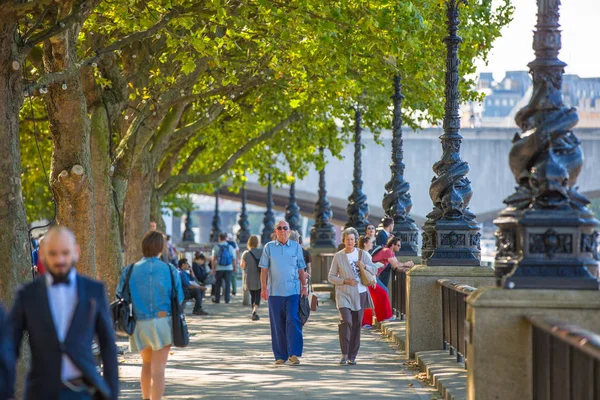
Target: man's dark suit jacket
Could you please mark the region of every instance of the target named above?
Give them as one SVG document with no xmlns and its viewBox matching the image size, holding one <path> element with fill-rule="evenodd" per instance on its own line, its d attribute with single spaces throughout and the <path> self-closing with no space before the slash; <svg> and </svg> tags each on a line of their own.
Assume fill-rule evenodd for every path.
<svg viewBox="0 0 600 400">
<path fill-rule="evenodd" d="M 10 314 L 13 325 L 13 344 L 17 354 L 25 331 L 29 332 L 29 342 L 31 350 L 31 367 L 26 379 L 24 400 L 58 399 L 61 388 L 61 372 L 62 356 L 65 352 L 82 373 L 85 380 L 97 390 L 96 397 L 114 400 L 118 399 L 118 368 L 115 336 L 104 286 L 102 283 L 77 275 L 78 302 L 64 342 L 59 341 L 51 313 L 45 278 L 41 277 L 19 289 Z M 103 366 L 103 377 L 97 372 L 92 349 L 92 342 L 96 336 L 100 347 Z"/>
<path fill-rule="evenodd" d="M 377 233 L 376 238 L 375 242 L 377 244 L 375 245 L 385 246 L 390 236 L 386 231 L 382 230 L 381 230 Z"/>
<path fill-rule="evenodd" d="M 0 399 L 5 399 L 10 398 L 11 386 L 14 379 L 15 369 L 14 347 L 12 345 L 12 337 L 10 329 L 10 325 L 2 306 L 0 306 Z"/>
</svg>

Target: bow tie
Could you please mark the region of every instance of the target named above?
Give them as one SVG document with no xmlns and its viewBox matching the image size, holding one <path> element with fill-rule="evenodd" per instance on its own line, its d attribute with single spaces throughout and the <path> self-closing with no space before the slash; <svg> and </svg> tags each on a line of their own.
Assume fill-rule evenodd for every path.
<svg viewBox="0 0 600 400">
<path fill-rule="evenodd" d="M 53 275 L 53 281 L 52 286 L 63 284 L 68 285 L 70 284 L 70 279 L 68 276 L 54 277 Z"/>
</svg>

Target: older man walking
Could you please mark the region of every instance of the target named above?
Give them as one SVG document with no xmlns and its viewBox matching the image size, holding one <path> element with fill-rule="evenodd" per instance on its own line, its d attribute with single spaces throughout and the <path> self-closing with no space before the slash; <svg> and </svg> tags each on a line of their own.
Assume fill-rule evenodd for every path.
<svg viewBox="0 0 600 400">
<path fill-rule="evenodd" d="M 303 256 L 302 249 L 298 242 L 289 240 L 290 230 L 288 223 L 284 221 L 278 221 L 275 230 L 276 240 L 270 242 L 265 245 L 259 264 L 261 271 L 261 297 L 268 302 L 273 350 L 277 366 L 283 364 L 288 360 L 293 366 L 300 363 L 298 357 L 302 356 L 303 345 L 302 326 L 299 318 L 298 311 L 300 296 L 308 296 L 308 287 L 304 268 L 306 267 Z"/>
</svg>

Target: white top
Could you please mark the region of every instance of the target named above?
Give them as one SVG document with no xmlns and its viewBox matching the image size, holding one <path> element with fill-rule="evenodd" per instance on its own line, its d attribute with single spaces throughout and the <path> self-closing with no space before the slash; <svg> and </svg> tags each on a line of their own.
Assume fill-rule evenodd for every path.
<svg viewBox="0 0 600 400">
<path fill-rule="evenodd" d="M 52 316 L 58 339 L 62 343 L 66 338 L 75 309 L 78 303 L 77 286 L 77 274 L 73 267 L 68 275 L 69 279 L 69 284 L 62 284 L 52 285 L 54 279 L 50 273 L 45 274 L 46 279 L 48 300 Z M 63 381 L 78 378 L 82 376 L 81 371 L 75 366 L 67 355 L 63 353 L 61 367 L 61 378 Z"/>
<path fill-rule="evenodd" d="M 345 253 L 347 257 L 349 263 L 351 267 L 354 272 L 355 278 L 358 282 L 358 289 L 359 293 L 367 292 L 368 288 L 361 283 L 360 273 L 360 269 L 357 265 L 359 252 L 357 248 L 353 248 L 355 249 L 350 253 Z"/>
</svg>

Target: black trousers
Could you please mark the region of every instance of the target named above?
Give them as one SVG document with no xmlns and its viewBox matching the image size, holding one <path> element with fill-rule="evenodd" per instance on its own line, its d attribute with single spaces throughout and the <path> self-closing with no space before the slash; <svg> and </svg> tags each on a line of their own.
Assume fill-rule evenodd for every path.
<svg viewBox="0 0 600 400">
<path fill-rule="evenodd" d="M 202 309 L 202 302 L 204 294 L 205 291 L 198 287 L 188 287 L 185 292 L 185 299 L 195 299 L 195 305 L 193 311 L 196 312 Z"/>
<path fill-rule="evenodd" d="M 259 289 L 257 290 L 250 290 L 251 302 L 252 306 L 257 305 L 255 306 L 259 306 L 261 301 L 261 290 Z"/>
</svg>

